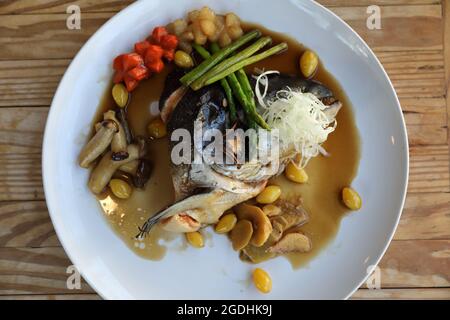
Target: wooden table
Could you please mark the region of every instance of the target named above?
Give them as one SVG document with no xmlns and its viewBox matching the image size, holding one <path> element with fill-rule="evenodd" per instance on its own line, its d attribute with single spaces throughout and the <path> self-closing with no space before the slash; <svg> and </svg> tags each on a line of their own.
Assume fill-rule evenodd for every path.
<svg viewBox="0 0 450 320">
<path fill-rule="evenodd" d="M 0 8 L 0 299 L 95 299 L 99 298 L 84 281 L 80 290 L 69 290 L 66 286 L 66 268 L 71 264 L 55 235 L 46 207 L 41 180 L 41 145 L 44 126 L 54 92 L 69 63 L 79 49 L 94 32 L 112 16 L 132 1 L 98 0 L 1 0 Z M 408 129 L 410 146 L 410 180 L 406 205 L 395 237 L 381 263 L 381 290 L 369 290 L 364 286 L 354 294 L 355 299 L 379 298 L 394 299 L 425 298 L 450 299 L 450 179 L 449 170 L 450 54 L 450 0 L 321 0 L 355 29 L 374 50 L 386 69 L 395 86 L 402 105 Z M 82 14 L 81 30 L 67 30 L 66 25 L 66 7 L 71 4 L 80 5 Z M 366 27 L 367 6 L 373 4 L 380 5 L 382 15 L 382 30 L 371 30 Z"/>
</svg>

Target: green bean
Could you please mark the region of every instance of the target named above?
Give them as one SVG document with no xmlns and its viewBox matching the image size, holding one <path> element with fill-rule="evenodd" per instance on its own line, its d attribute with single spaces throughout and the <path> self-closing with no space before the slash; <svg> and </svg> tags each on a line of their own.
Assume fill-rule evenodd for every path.
<svg viewBox="0 0 450 320">
<path fill-rule="evenodd" d="M 180 79 L 181 83 L 187 86 L 191 84 L 197 79 L 207 72 L 212 68 L 223 60 L 239 48 L 250 41 L 261 36 L 261 32 L 258 30 L 254 30 L 246 34 L 241 37 L 234 42 L 214 54 L 209 58 L 203 61 L 201 64 L 185 75 Z"/>
</svg>

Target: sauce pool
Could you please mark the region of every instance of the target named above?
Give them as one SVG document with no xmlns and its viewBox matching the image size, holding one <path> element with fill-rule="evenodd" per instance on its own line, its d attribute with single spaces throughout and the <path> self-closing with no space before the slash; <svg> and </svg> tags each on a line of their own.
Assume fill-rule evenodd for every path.
<svg viewBox="0 0 450 320">
<path fill-rule="evenodd" d="M 341 220 L 349 210 L 340 202 L 340 192 L 343 187 L 350 186 L 357 172 L 360 155 L 360 141 L 352 110 L 352 106 L 337 81 L 325 69 L 323 65 L 319 65 L 318 71 L 314 78 L 332 90 L 336 98 L 344 104 L 337 117 L 337 128 L 328 138 L 324 146 L 331 157 L 319 156 L 311 160 L 305 169 L 310 177 L 307 184 L 296 184 L 286 179 L 283 175 L 273 178 L 269 183 L 279 185 L 282 190 L 282 198 L 289 200 L 301 197 L 303 205 L 310 217 L 310 221 L 299 229 L 311 238 L 313 245 L 312 251 L 308 253 L 294 253 L 286 255 L 294 268 L 302 266 L 319 253 L 337 234 Z M 147 238 L 141 241 L 134 240 L 139 228 L 149 217 L 174 202 L 174 194 L 169 165 L 168 137 L 152 141 L 150 151 L 153 164 L 152 175 L 144 190 L 134 190 L 132 196 L 126 200 L 117 199 L 107 190 L 97 198 L 107 221 L 128 247 L 141 257 L 153 260 L 161 260 L 168 249 L 166 243 L 182 236 L 164 231 L 156 225 Z M 163 72 L 144 81 L 133 91 L 128 109 L 128 119 L 130 126 L 136 135 L 147 135 L 146 126 L 157 115 L 158 103 L 169 68 L 165 68 Z M 284 73 L 300 75 L 298 60 L 305 48 L 296 41 L 284 35 L 270 31 L 258 25 L 243 24 L 244 30 L 259 29 L 265 35 L 271 36 L 274 44 L 285 41 L 289 44 L 289 50 L 279 55 L 268 58 L 249 67 L 246 71 L 250 73 L 256 68 L 267 70 L 277 70 Z M 103 112 L 113 107 L 115 102 L 112 100 L 110 86 L 101 102 L 96 120 L 100 119 Z M 187 246 L 183 245 L 178 249 L 182 250 Z M 240 254 L 236 253 L 236 259 Z"/>
</svg>

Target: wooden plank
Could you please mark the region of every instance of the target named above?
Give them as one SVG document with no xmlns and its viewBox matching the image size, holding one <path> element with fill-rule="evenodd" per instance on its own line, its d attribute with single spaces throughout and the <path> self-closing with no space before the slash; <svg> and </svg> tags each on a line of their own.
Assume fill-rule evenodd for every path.
<svg viewBox="0 0 450 320">
<path fill-rule="evenodd" d="M 418 145 L 410 147 L 410 170 L 408 192 L 413 193 L 436 192 L 450 192 L 450 178 L 448 162 L 449 164 L 449 150 L 448 145 L 434 146 L 422 146 Z M 411 134 L 410 129 L 408 134 Z"/>
<path fill-rule="evenodd" d="M 49 59 L 45 60 L 16 60 L 0 61 L 0 106 L 43 106 L 50 105 L 54 94 L 59 83 L 70 62 L 70 59 Z"/>
<path fill-rule="evenodd" d="M 84 13 L 81 22 L 81 29 L 77 30 L 68 30 L 66 24 L 67 14 L 40 14 L 18 15 L 3 15 L 0 20 L 0 60 L 37 59 L 73 58 L 80 48 L 98 28 L 106 22 L 115 13 Z"/>
<path fill-rule="evenodd" d="M 445 93 L 445 85 L 444 60 L 442 51 L 401 51 L 397 52 L 379 51 L 376 54 L 386 70 L 395 88 L 397 93 L 400 98 L 426 98 L 443 97 Z"/>
<path fill-rule="evenodd" d="M 37 154 L 41 154 L 41 146 L 45 124 L 49 108 L 39 108 L 0 108 L 0 155 L 8 154 L 4 157 L 12 157 L 16 154 L 30 153 Z"/>
<path fill-rule="evenodd" d="M 444 31 L 443 35 L 445 58 L 445 77 L 446 83 L 444 91 L 446 93 L 445 98 L 446 96 L 447 112 L 447 128 L 450 128 L 450 4 L 448 1 L 444 1 L 443 5 L 444 25 Z M 448 144 L 450 147 L 450 133 L 448 136 Z"/>
<path fill-rule="evenodd" d="M 3 0 L 0 4 L 0 14 L 16 14 L 39 13 L 64 13 L 69 5 L 74 4 L 79 6 L 82 12 L 114 12 L 122 9 L 135 1 L 131 0 L 79 0 L 75 1 L 71 0 Z M 401 5 L 434 4 L 439 4 L 441 0 L 318 0 L 318 2 L 328 7 L 357 6 L 382 5 Z"/>
<path fill-rule="evenodd" d="M 367 27 L 367 18 L 366 7 L 335 7 L 329 8 L 349 24 L 368 44 L 374 50 L 392 51 L 415 50 L 440 50 L 443 48 L 442 41 L 442 16 L 441 5 L 435 4 L 436 5 L 386 6 L 381 6 L 381 12 L 382 24 L 380 30 L 369 30 Z"/>
<path fill-rule="evenodd" d="M 385 6 L 392 5 L 398 6 L 399 5 L 413 5 L 436 4 L 440 4 L 442 0 L 314 0 L 327 7 L 331 7 L 354 6 L 362 6 L 366 7 L 372 5 L 377 5 L 381 6 L 381 5 Z"/>
<path fill-rule="evenodd" d="M 51 295 L 47 294 L 22 295 L 0 295 L 0 300 L 99 300 L 103 299 L 98 295 L 93 293 L 91 294 L 55 294 Z"/>
<path fill-rule="evenodd" d="M 384 289 L 376 290 L 360 289 L 350 298 L 353 300 L 372 300 L 376 299 L 381 300 L 391 299 L 408 300 L 421 300 L 425 299 L 442 300 L 450 300 L 450 288 L 423 288 L 419 289 Z M 0 296 L 0 300 L 101 300 L 100 296 L 96 294 L 61 294 L 57 295 L 37 294 L 35 295 L 10 295 Z"/>
<path fill-rule="evenodd" d="M 400 99 L 400 101 L 404 116 L 408 127 L 426 125 L 436 125 L 444 129 L 447 124 L 447 118 L 446 101 L 442 96 L 441 98 L 406 98 Z"/>
<path fill-rule="evenodd" d="M 41 157 L 40 153 L 34 153 L 22 154 L 19 153 L 15 154 L 0 154 L 0 201 L 21 200 L 40 200 L 44 199 L 44 196 L 41 173 Z M 5 147 L 0 144 L 0 148 Z"/>
<path fill-rule="evenodd" d="M 395 240 L 434 239 L 450 239 L 450 193 L 427 193 L 417 194 L 408 194 L 400 222 L 394 237 Z"/>
<path fill-rule="evenodd" d="M 393 241 L 379 265 L 381 272 L 381 288 L 428 287 L 450 287 L 450 240 L 407 240 L 405 241 Z"/>
<path fill-rule="evenodd" d="M 38 247 L 61 246 L 55 232 L 44 201 L 21 201 L 23 202 L 0 203 L 0 247 Z"/>
<path fill-rule="evenodd" d="M 383 289 L 377 290 L 359 289 L 350 299 L 357 300 L 375 300 L 373 299 L 382 300 L 392 299 L 401 300 L 422 300 L 426 299 L 437 300 L 450 300 L 450 288 L 424 288 L 418 289 L 413 288 L 409 289 Z"/>
<path fill-rule="evenodd" d="M 72 264 L 66 255 L 63 249 L 58 247 L 51 247 L 47 248 L 0 248 L 0 295 L 30 294 L 41 293 L 52 294 L 71 293 L 75 292 L 80 293 L 93 293 L 93 290 L 83 281 L 81 284 L 81 289 L 74 291 L 67 288 L 67 280 L 70 275 L 66 272 L 68 267 Z"/>
<path fill-rule="evenodd" d="M 388 251 L 380 264 L 381 272 L 381 284 L 382 288 L 427 287 L 450 287 L 450 240 L 412 240 L 410 241 L 393 241 Z M 0 248 L 0 295 L 34 294 L 43 293 L 49 294 L 74 293 L 66 287 L 67 274 L 66 269 L 71 263 L 67 258 L 62 248 L 54 247 L 46 248 Z M 79 293 L 94 293 L 84 281 L 81 290 L 75 291 Z"/>
<path fill-rule="evenodd" d="M 89 37 L 107 20 L 115 13 L 106 12 L 104 13 L 83 13 L 82 30 L 67 30 L 66 25 L 67 14 L 38 14 L 16 15 L 3 15 L 0 21 L 0 60 L 27 59 L 41 59 L 72 58 Z M 355 29 L 368 43 L 374 49 L 387 51 L 412 50 L 439 50 L 443 49 L 441 36 L 442 28 L 442 14 L 440 5 L 419 5 L 415 6 L 394 6 L 382 7 L 383 23 L 383 30 L 368 30 L 366 26 L 367 15 L 364 7 L 337 7 L 332 9 L 352 25 Z"/>
<path fill-rule="evenodd" d="M 41 13 L 66 13 L 67 7 L 70 5 L 78 5 L 82 13 L 85 12 L 117 12 L 133 2 L 133 0 L 79 0 L 75 1 L 71 0 L 2 0 L 0 3 L 0 14 L 18 14 Z"/>
</svg>

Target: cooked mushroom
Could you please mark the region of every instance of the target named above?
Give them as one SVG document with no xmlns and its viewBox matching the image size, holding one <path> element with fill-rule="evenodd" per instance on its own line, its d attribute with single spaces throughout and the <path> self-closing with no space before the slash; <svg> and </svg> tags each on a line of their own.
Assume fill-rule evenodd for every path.
<svg viewBox="0 0 450 320">
<path fill-rule="evenodd" d="M 246 260 L 257 263 L 267 260 L 276 256 L 276 252 L 269 252 L 268 249 L 279 241 L 282 237 L 285 231 L 293 227 L 302 225 L 308 221 L 308 216 L 305 210 L 300 205 L 301 201 L 299 201 L 294 204 L 285 200 L 277 200 L 275 203 L 276 206 L 281 208 L 282 212 L 281 214 L 270 218 L 273 229 L 264 245 L 260 247 L 249 245 L 241 251 L 241 257 Z"/>
<path fill-rule="evenodd" d="M 131 144 L 133 140 L 133 134 L 128 124 L 127 119 L 126 108 L 117 108 L 116 111 L 116 117 L 122 126 L 122 127 L 124 130 L 126 138 L 128 144 Z"/>
<path fill-rule="evenodd" d="M 143 136 L 140 135 L 135 138 L 136 142 L 136 143 L 139 147 L 140 158 L 145 157 L 149 154 L 149 145 L 150 139 L 147 138 Z"/>
<path fill-rule="evenodd" d="M 133 185 L 137 188 L 144 188 L 146 183 L 147 183 L 151 175 L 152 169 L 152 165 L 150 161 L 145 159 L 143 159 L 139 161 L 139 163 L 132 180 L 133 181 Z"/>
<path fill-rule="evenodd" d="M 104 120 L 94 136 L 85 146 L 82 150 L 79 157 L 79 165 L 84 168 L 88 168 L 90 164 L 105 151 L 111 143 L 114 136 L 118 131 L 119 129 L 117 125 L 114 121 L 108 120 Z"/>
<path fill-rule="evenodd" d="M 309 252 L 312 248 L 312 244 L 310 239 L 305 235 L 296 231 L 295 233 L 289 233 L 284 236 L 281 240 L 274 245 L 270 247 L 267 251 L 271 253 L 282 254 L 293 252 Z"/>
<path fill-rule="evenodd" d="M 239 220 L 244 219 L 251 221 L 254 229 L 253 235 L 251 239 L 251 244 L 257 247 L 263 246 L 270 235 L 272 231 L 272 225 L 269 219 L 259 207 L 243 203 L 235 207 L 235 212 Z"/>
<path fill-rule="evenodd" d="M 244 219 L 239 221 L 238 221 L 234 228 L 232 229 L 230 233 L 230 237 L 232 244 L 234 250 L 238 251 L 242 249 L 247 246 L 249 242 L 252 237 L 253 232 L 254 232 L 252 224 L 249 220 Z"/>
<path fill-rule="evenodd" d="M 129 162 L 119 167 L 119 170 L 126 173 L 130 174 L 134 176 L 135 175 L 140 162 L 139 160 L 134 160 Z"/>
<path fill-rule="evenodd" d="M 262 209 L 265 214 L 269 217 L 271 217 L 276 216 L 281 214 L 282 212 L 281 208 L 273 204 L 266 204 Z"/>
<path fill-rule="evenodd" d="M 111 149 L 114 162 L 115 161 L 119 161 L 124 160 L 128 157 L 127 150 L 127 140 L 125 132 L 123 127 L 120 121 L 116 117 L 115 112 L 111 110 L 104 113 L 104 120 L 110 120 L 116 123 L 118 127 L 118 131 L 114 135 L 111 144 Z"/>
<path fill-rule="evenodd" d="M 302 225 L 308 221 L 309 217 L 305 210 L 299 205 L 295 205 L 288 201 L 282 200 L 278 200 L 276 203 L 277 206 L 281 208 L 282 214 L 271 218 L 271 222 L 273 227 L 273 230 L 270 236 L 272 241 L 278 241 L 282 236 L 285 231 L 292 227 Z"/>
<path fill-rule="evenodd" d="M 118 169 L 123 165 L 127 163 L 138 159 L 140 155 L 139 152 L 139 147 L 133 144 L 128 146 L 127 151 L 129 155 L 127 159 L 119 161 L 114 161 L 112 158 L 112 152 L 110 151 L 106 153 L 100 161 L 96 168 L 92 171 L 91 176 L 89 182 L 89 187 L 93 193 L 97 194 L 101 192 L 109 182 L 114 173 Z"/>
</svg>

